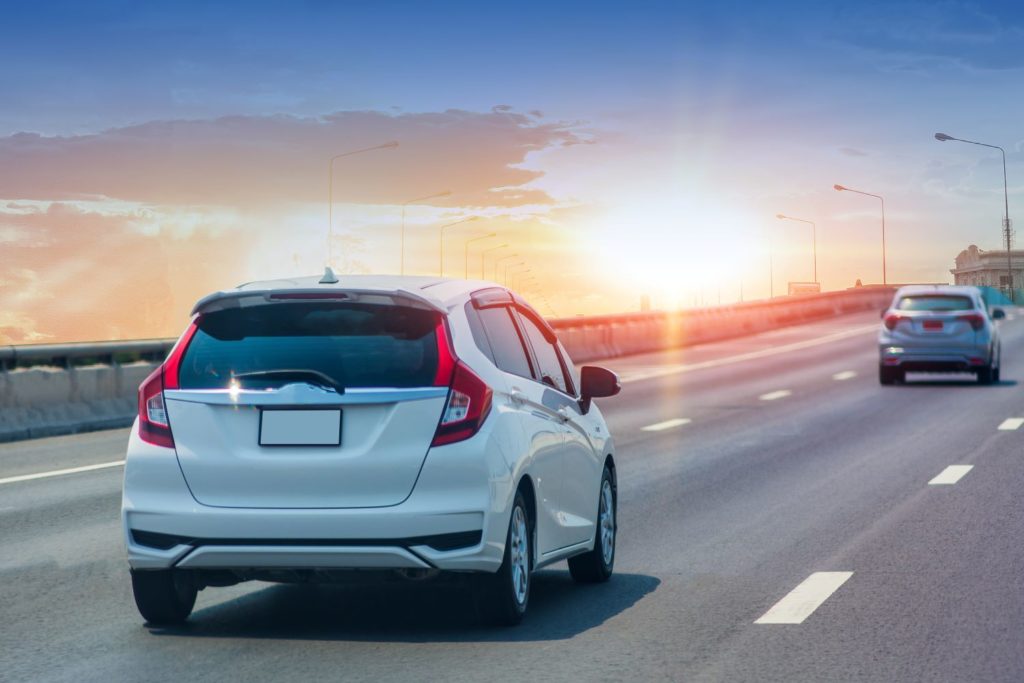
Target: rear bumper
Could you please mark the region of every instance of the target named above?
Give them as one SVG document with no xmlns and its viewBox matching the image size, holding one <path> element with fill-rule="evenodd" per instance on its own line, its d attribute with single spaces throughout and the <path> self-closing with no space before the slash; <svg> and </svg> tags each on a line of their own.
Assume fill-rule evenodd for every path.
<svg viewBox="0 0 1024 683">
<path fill-rule="evenodd" d="M 501 454 L 481 457 L 480 444 L 465 442 L 431 451 L 413 493 L 400 505 L 376 508 L 285 509 L 212 507 L 199 504 L 189 490 L 172 450 L 141 442 L 134 428 L 130 437 L 121 514 L 130 567 L 137 570 L 174 568 L 259 570 L 264 569 L 437 569 L 449 571 L 495 572 L 501 564 L 513 491 L 511 470 L 486 461 Z"/>
<path fill-rule="evenodd" d="M 882 344 L 879 348 L 879 363 L 885 367 L 894 367 L 911 372 L 975 372 L 980 368 L 990 364 L 992 360 L 988 346 L 946 347 L 915 347 L 906 345 Z"/>
</svg>

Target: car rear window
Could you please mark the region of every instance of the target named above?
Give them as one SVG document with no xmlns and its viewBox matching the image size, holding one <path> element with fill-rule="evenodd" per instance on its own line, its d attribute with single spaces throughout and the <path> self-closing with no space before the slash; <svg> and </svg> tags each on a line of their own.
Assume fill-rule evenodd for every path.
<svg viewBox="0 0 1024 683">
<path fill-rule="evenodd" d="M 922 296 L 905 296 L 900 299 L 897 309 L 907 311 L 952 311 L 971 310 L 975 307 L 970 297 L 951 295 L 924 295 Z"/>
<path fill-rule="evenodd" d="M 307 379 L 317 384 L 317 377 L 329 378 L 335 386 L 350 388 L 392 387 L 401 388 L 433 385 L 438 363 L 436 333 L 438 314 L 410 307 L 332 302 L 292 302 L 225 310 L 204 314 L 197 321 L 197 330 L 182 359 L 178 381 L 182 389 L 210 389 L 227 387 L 235 377 L 244 388 L 269 388 Z"/>
</svg>

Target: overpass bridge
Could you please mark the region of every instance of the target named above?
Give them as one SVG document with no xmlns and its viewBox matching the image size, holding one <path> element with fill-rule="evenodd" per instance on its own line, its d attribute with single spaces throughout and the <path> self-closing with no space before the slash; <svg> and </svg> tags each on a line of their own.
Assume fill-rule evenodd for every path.
<svg viewBox="0 0 1024 683">
<path fill-rule="evenodd" d="M 624 379 L 624 393 L 601 404 L 618 441 L 621 530 L 616 575 L 608 584 L 573 588 L 564 565 L 538 573 L 527 620 L 516 630 L 480 630 L 469 598 L 447 585 L 283 586 L 254 583 L 202 593 L 189 625 L 175 629 L 143 628 L 132 603 L 118 520 L 125 428 L 0 443 L 0 570 L 4 578 L 0 680 L 334 680 L 375 681 L 414 676 L 423 680 L 688 681 L 944 681 L 1024 679 L 1024 526 L 1019 523 L 1024 444 L 1024 325 L 1015 311 L 1003 325 L 1004 381 L 986 388 L 968 379 L 939 377 L 883 389 L 876 380 L 877 304 L 787 320 L 737 336 L 722 312 L 690 313 L 684 331 L 704 314 L 708 337 L 662 336 L 664 348 L 635 349 L 619 325 L 653 320 L 559 321 L 559 332 L 585 356 L 591 347 Z"/>
</svg>

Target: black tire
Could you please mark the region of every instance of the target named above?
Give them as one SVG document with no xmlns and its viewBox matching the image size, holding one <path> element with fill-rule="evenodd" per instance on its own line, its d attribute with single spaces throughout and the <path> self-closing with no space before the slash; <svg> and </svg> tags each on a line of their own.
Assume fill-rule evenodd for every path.
<svg viewBox="0 0 1024 683">
<path fill-rule="evenodd" d="M 617 537 L 617 496 L 616 483 L 611 468 L 606 465 L 601 480 L 598 507 L 597 525 L 593 550 L 568 559 L 568 563 L 571 576 L 577 583 L 598 583 L 608 581 L 613 574 L 615 557 L 615 544 Z M 606 515 L 606 506 L 610 507 L 610 516 Z"/>
<path fill-rule="evenodd" d="M 1001 380 L 1000 376 L 1000 372 L 1001 368 L 997 366 L 993 370 L 992 375 L 992 379 L 993 383 L 999 383 Z"/>
<path fill-rule="evenodd" d="M 988 365 L 978 369 L 977 373 L 977 380 L 980 385 L 989 385 L 993 382 L 994 376 L 992 365 Z"/>
<path fill-rule="evenodd" d="M 528 607 L 533 561 L 533 521 L 529 509 L 521 492 L 517 492 L 513 502 L 502 565 L 496 573 L 478 576 L 477 591 L 477 606 L 486 624 L 498 626 L 514 626 L 521 622 Z M 525 523 L 525 529 L 519 526 Z"/>
<path fill-rule="evenodd" d="M 173 570 L 131 570 L 131 576 L 133 592 L 138 610 L 147 622 L 154 625 L 173 625 L 183 623 L 191 613 L 194 606 L 198 590 L 190 576 Z"/>
<path fill-rule="evenodd" d="M 892 385 L 896 383 L 899 377 L 899 372 L 897 368 L 883 366 L 879 366 L 879 381 L 881 385 Z"/>
</svg>

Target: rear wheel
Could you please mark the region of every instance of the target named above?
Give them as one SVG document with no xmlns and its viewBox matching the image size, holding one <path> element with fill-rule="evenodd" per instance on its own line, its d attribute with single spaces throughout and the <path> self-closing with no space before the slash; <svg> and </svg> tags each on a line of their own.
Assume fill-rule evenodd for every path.
<svg viewBox="0 0 1024 683">
<path fill-rule="evenodd" d="M 979 384 L 988 385 L 992 383 L 994 379 L 994 372 L 992 366 L 989 365 L 978 369 L 977 374 L 977 380 Z"/>
<path fill-rule="evenodd" d="M 602 476 L 594 548 L 589 552 L 570 558 L 568 562 L 570 572 L 574 580 L 581 583 L 594 583 L 607 581 L 613 573 L 617 530 L 616 509 L 616 492 L 612 472 L 606 465 Z"/>
<path fill-rule="evenodd" d="M 995 384 L 1000 382 L 1000 367 L 997 366 L 993 371 L 992 376 L 992 380 Z"/>
<path fill-rule="evenodd" d="M 525 614 L 529 600 L 532 544 L 531 523 L 525 500 L 521 492 L 516 492 L 506 540 L 503 562 L 497 573 L 479 577 L 478 592 L 478 605 L 484 619 L 491 625 L 512 626 L 521 622 Z"/>
<path fill-rule="evenodd" d="M 194 606 L 198 590 L 190 576 L 172 570 L 132 570 L 131 576 L 134 598 L 140 614 L 150 623 L 156 625 L 167 625 L 180 624 L 188 618 Z"/>
</svg>

